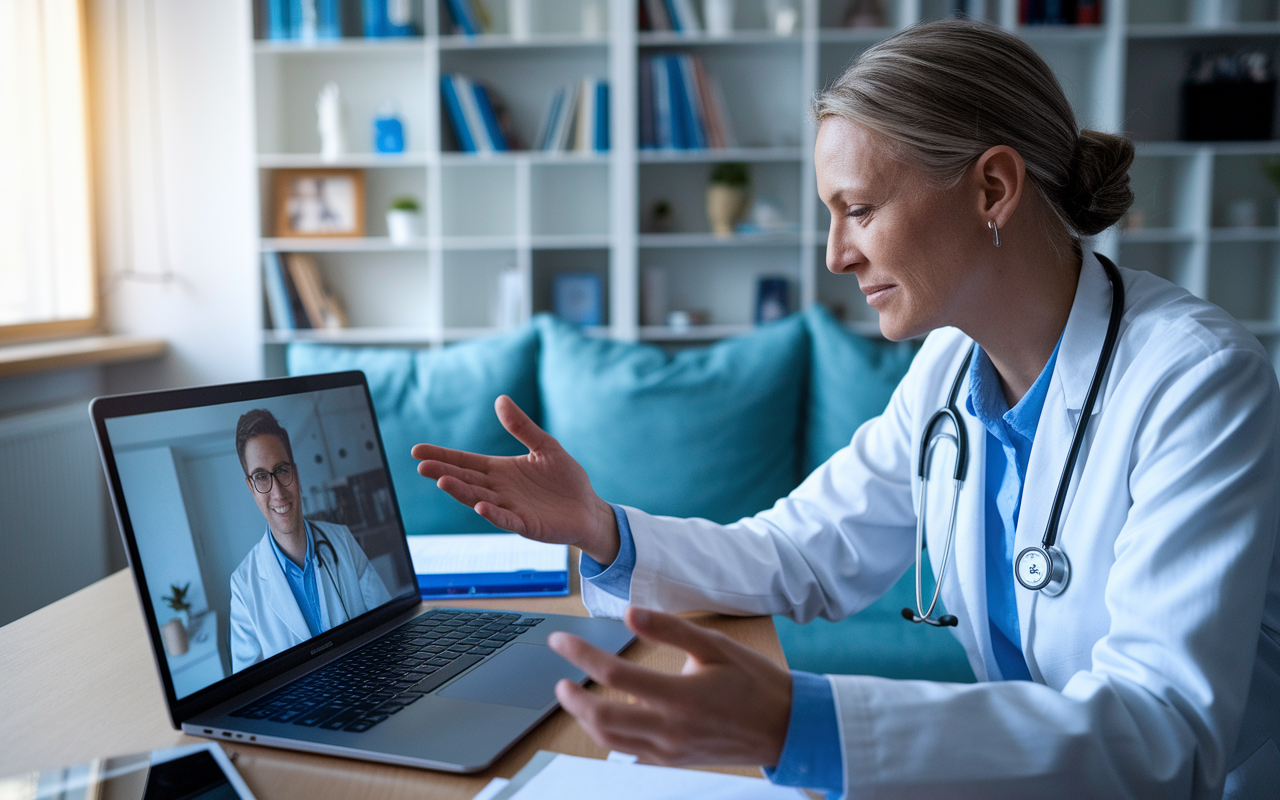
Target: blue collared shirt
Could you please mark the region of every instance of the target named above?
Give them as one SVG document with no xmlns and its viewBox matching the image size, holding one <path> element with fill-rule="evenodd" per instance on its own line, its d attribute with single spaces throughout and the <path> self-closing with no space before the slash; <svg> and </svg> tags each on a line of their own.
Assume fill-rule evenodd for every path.
<svg viewBox="0 0 1280 800">
<path fill-rule="evenodd" d="M 985 517 L 985 559 L 988 618 L 994 656 L 1004 680 L 1032 680 L 1022 650 L 1013 571 L 1014 541 L 1025 479 L 1035 434 L 1044 405 L 1060 345 L 1060 338 L 1049 360 L 1031 387 L 1013 408 L 1009 407 L 993 364 L 980 347 L 970 366 L 967 408 L 987 429 L 985 468 L 986 492 Z"/>
<path fill-rule="evenodd" d="M 315 636 L 323 632 L 316 580 L 313 539 L 309 524 L 304 521 L 307 544 L 303 567 L 300 567 L 284 554 L 269 531 L 268 535 L 274 552 L 311 634 Z"/>
</svg>

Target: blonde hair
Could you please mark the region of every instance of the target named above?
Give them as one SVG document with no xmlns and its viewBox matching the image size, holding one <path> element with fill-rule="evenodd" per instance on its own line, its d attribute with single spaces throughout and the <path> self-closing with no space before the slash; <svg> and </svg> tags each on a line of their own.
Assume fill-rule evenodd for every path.
<svg viewBox="0 0 1280 800">
<path fill-rule="evenodd" d="M 870 48 L 829 87 L 814 97 L 813 114 L 818 123 L 832 116 L 843 118 L 882 136 L 903 160 L 913 163 L 940 185 L 955 185 L 967 168 L 991 146 L 1006 145 L 1017 151 L 1024 161 L 1029 180 L 1073 238 L 1097 234 L 1119 220 L 1133 201 L 1128 172 L 1134 153 L 1133 143 L 1124 137 L 1078 128 L 1074 113 L 1051 69 L 1023 40 L 997 27 L 969 20 L 953 19 L 916 25 Z"/>
</svg>

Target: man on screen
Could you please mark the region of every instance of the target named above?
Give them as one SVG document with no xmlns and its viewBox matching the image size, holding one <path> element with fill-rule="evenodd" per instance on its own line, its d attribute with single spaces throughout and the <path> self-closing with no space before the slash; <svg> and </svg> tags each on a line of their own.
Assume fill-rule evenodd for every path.
<svg viewBox="0 0 1280 800">
<path fill-rule="evenodd" d="M 230 625 L 232 668 L 236 672 L 285 650 L 390 600 L 390 593 L 345 525 L 303 519 L 301 488 L 288 434 L 269 411 L 257 408 L 242 415 L 237 424 L 236 447 L 248 489 L 267 522 L 267 531 L 232 574 Z"/>
</svg>

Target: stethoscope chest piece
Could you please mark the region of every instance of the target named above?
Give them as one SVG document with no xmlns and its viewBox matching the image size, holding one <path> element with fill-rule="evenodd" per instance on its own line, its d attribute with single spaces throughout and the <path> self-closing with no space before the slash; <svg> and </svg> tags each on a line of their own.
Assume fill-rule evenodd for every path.
<svg viewBox="0 0 1280 800">
<path fill-rule="evenodd" d="M 1047 547 L 1034 546 L 1028 547 L 1020 552 L 1015 560 L 1015 577 L 1024 588 L 1034 591 L 1040 591 L 1049 596 L 1057 596 L 1065 589 L 1070 579 L 1070 564 L 1065 552 L 1056 546 L 1051 545 Z"/>
</svg>

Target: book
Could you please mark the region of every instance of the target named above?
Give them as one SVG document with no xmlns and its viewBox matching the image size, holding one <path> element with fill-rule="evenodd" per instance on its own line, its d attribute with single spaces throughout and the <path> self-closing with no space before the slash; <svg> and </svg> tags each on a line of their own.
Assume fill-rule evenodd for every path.
<svg viewBox="0 0 1280 800">
<path fill-rule="evenodd" d="M 685 111 L 686 127 L 689 133 L 689 148 L 694 149 L 703 149 L 707 148 L 706 119 L 699 98 L 693 57 L 686 55 L 676 57 L 680 70 Z"/>
<path fill-rule="evenodd" d="M 442 98 L 446 107 L 447 115 L 459 149 L 464 152 L 476 152 L 477 148 L 466 122 L 459 98 L 456 92 L 454 82 L 451 75 L 443 75 L 441 79 Z"/>
<path fill-rule="evenodd" d="M 656 31 L 672 31 L 672 26 L 668 16 L 664 0 L 644 0 L 644 5 L 650 25 L 651 30 Z"/>
<path fill-rule="evenodd" d="M 609 85 L 607 81 L 600 80 L 596 82 L 595 89 L 596 93 L 595 112 L 595 132 L 594 149 L 598 152 L 607 152 L 610 148 L 610 124 Z"/>
<path fill-rule="evenodd" d="M 651 58 L 643 55 L 640 60 L 638 69 L 639 83 L 639 115 L 640 129 L 638 146 L 642 149 L 652 149 L 657 147 L 656 140 L 654 110 L 654 85 Z"/>
<path fill-rule="evenodd" d="M 476 152 L 483 153 L 492 152 L 496 149 L 482 117 L 476 98 L 475 91 L 469 79 L 460 74 L 454 74 L 450 76 L 466 127 Z"/>
<path fill-rule="evenodd" d="M 701 22 L 696 13 L 696 8 L 691 0 L 668 0 L 675 12 L 674 16 L 679 18 L 682 33 L 689 35 L 699 34 L 702 30 Z"/>
<path fill-rule="evenodd" d="M 325 289 L 321 280 L 316 262 L 310 255 L 301 253 L 292 253 L 284 257 L 295 287 L 313 327 L 329 329 L 345 328 L 347 324 L 347 319 L 339 304 Z"/>
<path fill-rule="evenodd" d="M 293 312 L 292 303 L 284 277 L 279 254 L 274 252 L 263 253 L 262 261 L 264 288 L 272 327 L 277 330 L 295 330 L 298 326 Z"/>
<path fill-rule="evenodd" d="M 555 151 L 568 151 L 572 138 L 580 92 L 576 86 L 569 86 L 565 88 L 566 100 L 557 123 L 552 144 L 548 149 Z"/>
<path fill-rule="evenodd" d="M 755 317 L 756 324 L 760 325 L 779 320 L 788 315 L 788 280 L 783 277 L 760 277 L 757 282 Z"/>
<path fill-rule="evenodd" d="M 575 127 L 574 150 L 581 153 L 590 152 L 594 147 L 593 127 L 595 122 L 595 107 L 596 97 L 595 86 L 596 80 L 590 77 L 584 77 L 580 83 L 578 111 Z"/>
<path fill-rule="evenodd" d="M 454 26 L 454 32 L 469 36 L 475 36 L 481 32 L 478 20 L 473 15 L 471 4 L 469 0 L 447 0 L 446 7 Z"/>
<path fill-rule="evenodd" d="M 672 117 L 670 80 L 665 56 L 654 56 L 651 61 L 653 80 L 654 117 L 655 121 L 655 147 L 662 149 L 676 148 Z"/>
<path fill-rule="evenodd" d="M 485 129 L 493 150 L 498 151 L 506 151 L 510 148 L 494 105 L 491 94 L 483 84 L 473 82 L 472 87 L 478 109 Z"/>
<path fill-rule="evenodd" d="M 557 126 L 559 115 L 564 104 L 566 91 L 564 87 L 556 87 L 551 92 L 546 109 L 533 144 L 534 149 L 546 151 L 550 149 L 551 136 Z"/>
<path fill-rule="evenodd" d="M 293 38 L 293 32 L 290 23 L 290 0 L 267 0 L 267 39 L 272 40 L 287 40 Z"/>
<path fill-rule="evenodd" d="M 691 111 L 684 90 L 684 83 L 678 56 L 664 56 L 663 61 L 666 68 L 672 132 L 672 146 L 677 149 L 687 149 L 692 148 L 693 134 L 689 127 L 691 123 Z"/>
</svg>

